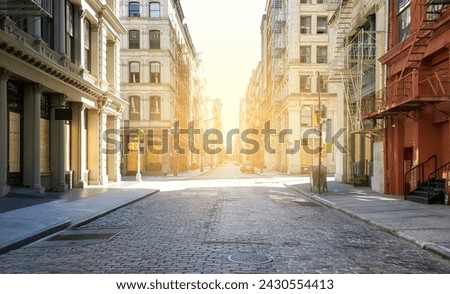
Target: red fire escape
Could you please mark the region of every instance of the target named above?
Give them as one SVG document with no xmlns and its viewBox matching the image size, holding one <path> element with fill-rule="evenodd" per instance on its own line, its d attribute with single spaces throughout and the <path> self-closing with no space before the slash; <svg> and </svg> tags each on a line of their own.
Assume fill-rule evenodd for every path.
<svg viewBox="0 0 450 294">
<path fill-rule="evenodd" d="M 362 116 L 366 119 L 382 118 L 391 115 L 402 113 L 406 114 L 410 111 L 415 110 L 425 105 L 429 105 L 450 100 L 450 77 L 448 69 L 430 71 L 429 69 L 419 70 L 430 42 L 436 31 L 439 18 L 444 11 L 449 8 L 450 0 L 430 0 L 426 3 L 416 5 L 413 9 L 418 10 L 425 6 L 426 10 L 420 23 L 411 40 L 404 40 L 403 45 L 408 47 L 406 60 L 403 64 L 399 74 L 397 74 L 395 80 L 391 80 L 386 87 L 386 91 L 382 95 L 378 95 L 372 109 L 368 109 Z M 415 11 L 411 14 L 414 15 Z"/>
</svg>

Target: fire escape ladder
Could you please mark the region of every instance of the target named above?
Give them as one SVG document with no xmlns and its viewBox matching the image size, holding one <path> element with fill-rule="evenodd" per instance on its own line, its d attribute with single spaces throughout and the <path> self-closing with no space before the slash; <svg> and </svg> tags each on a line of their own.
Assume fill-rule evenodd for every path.
<svg viewBox="0 0 450 294">
<path fill-rule="evenodd" d="M 353 0 L 343 0 L 339 6 L 339 10 L 337 22 L 337 32 L 335 52 L 335 56 L 339 55 L 339 51 L 345 48 L 346 42 L 346 37 L 351 27 L 353 19 L 352 18 L 353 4 Z"/>
<path fill-rule="evenodd" d="M 439 17 L 447 3 L 450 4 L 450 0 L 428 0 L 427 5 L 426 3 L 427 9 L 425 15 L 421 21 L 419 28 L 416 33 L 412 44 L 410 47 L 408 54 L 407 63 L 403 68 L 400 76 L 400 80 L 403 77 L 406 69 L 417 69 L 420 65 L 424 55 L 428 46 L 429 41 L 436 26 L 436 21 Z"/>
</svg>

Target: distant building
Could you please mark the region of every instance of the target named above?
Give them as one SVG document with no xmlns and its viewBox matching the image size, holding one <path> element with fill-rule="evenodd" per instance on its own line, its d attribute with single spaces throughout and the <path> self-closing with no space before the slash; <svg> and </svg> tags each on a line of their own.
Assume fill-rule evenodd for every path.
<svg viewBox="0 0 450 294">
<path fill-rule="evenodd" d="M 204 82 L 200 76 L 200 61 L 191 39 L 187 26 L 184 22 L 184 14 L 179 0 L 143 1 L 130 1 L 120 0 L 120 18 L 126 28 L 126 33 L 122 35 L 121 61 L 120 65 L 122 70 L 121 85 L 121 97 L 130 104 L 124 111 L 123 131 L 124 145 L 123 143 L 122 172 L 126 174 L 135 175 L 138 169 L 137 158 L 141 158 L 140 169 L 145 174 L 159 174 L 165 171 L 171 173 L 171 155 L 177 157 L 179 171 L 187 170 L 194 163 L 198 167 L 199 155 L 191 153 L 188 147 L 188 137 L 183 135 L 177 143 L 172 131 L 177 126 L 186 129 L 190 121 L 198 123 L 200 119 L 194 115 L 200 110 L 198 104 L 203 103 L 203 92 Z"/>
<path fill-rule="evenodd" d="M 329 22 L 332 33 L 330 43 L 333 54 L 330 64 L 325 72 L 328 77 L 328 82 L 336 89 L 339 94 L 338 116 L 344 118 L 338 125 L 346 128 L 342 143 L 347 153 L 338 153 L 339 161 L 343 161 L 343 170 L 337 174 L 337 179 L 358 185 L 371 186 L 373 190 L 384 192 L 384 147 L 383 139 L 384 119 L 380 118 L 365 119 L 365 115 L 370 112 L 376 100 L 385 97 L 385 84 L 386 76 L 384 66 L 377 60 L 387 51 L 387 7 L 385 1 L 356 0 L 346 1 L 328 1 L 326 7 L 332 14 Z"/>
<path fill-rule="evenodd" d="M 13 185 L 31 187 L 41 194 L 44 190 L 63 191 L 69 186 L 103 185 L 111 181 L 120 181 L 120 138 L 117 132 L 107 133 L 107 129 L 119 130 L 122 111 L 128 103 L 120 98 L 120 57 L 120 36 L 125 30 L 117 17 L 119 8 L 117 1 L 69 0 L 16 1 L 6 0 L 0 2 L 0 196 L 4 196 Z"/>
<path fill-rule="evenodd" d="M 337 150 L 331 141 L 331 134 L 338 129 L 337 93 L 326 83 L 325 71 L 330 61 L 331 53 L 328 23 L 331 13 L 325 9 L 325 4 L 320 0 L 298 0 L 294 1 L 276 0 L 268 0 L 266 6 L 266 14 L 263 18 L 261 28 L 262 42 L 261 73 L 262 93 L 258 98 L 262 104 L 261 109 L 265 112 L 260 114 L 260 127 L 265 122 L 270 122 L 270 128 L 276 129 L 276 135 L 270 135 L 270 147 L 274 149 L 264 154 L 264 164 L 267 168 L 285 172 L 289 174 L 309 173 L 311 166 L 319 164 L 319 155 L 323 165 L 327 166 L 329 174 L 342 172 L 341 162 L 338 161 Z M 322 145 L 320 145 L 320 138 L 318 130 L 321 124 L 322 134 Z"/>
</svg>

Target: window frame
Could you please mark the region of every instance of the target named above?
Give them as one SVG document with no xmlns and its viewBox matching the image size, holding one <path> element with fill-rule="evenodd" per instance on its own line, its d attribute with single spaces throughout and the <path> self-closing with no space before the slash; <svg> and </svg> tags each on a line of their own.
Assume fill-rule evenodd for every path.
<svg viewBox="0 0 450 294">
<path fill-rule="evenodd" d="M 300 63 L 311 63 L 311 46 L 300 46 L 299 55 L 299 59 Z M 306 49 L 308 49 L 307 52 L 308 50 L 307 54 L 303 54 L 303 50 Z"/>
<path fill-rule="evenodd" d="M 410 36 L 411 32 L 411 27 L 410 29 L 411 21 L 411 2 L 410 0 L 406 0 L 402 1 L 401 0 L 397 0 L 397 11 L 396 18 L 397 16 L 396 26 L 398 31 L 397 33 L 398 43 L 400 43 L 407 39 Z M 404 24 L 403 22 L 404 20 L 406 25 L 402 28 Z M 401 18 L 404 17 L 406 18 Z"/>
<path fill-rule="evenodd" d="M 300 34 L 311 34 L 311 25 L 312 19 L 311 15 L 302 15 L 304 16 L 300 16 Z M 304 26 L 303 21 L 307 22 L 306 26 L 305 24 Z"/>
<path fill-rule="evenodd" d="M 300 93 L 310 93 L 311 91 L 311 76 L 308 74 L 300 74 L 299 79 L 299 87 Z"/>
<path fill-rule="evenodd" d="M 132 120 L 140 120 L 140 115 L 141 111 L 140 106 L 140 96 L 135 95 L 131 95 L 130 97 L 129 95 L 129 119 Z"/>
<path fill-rule="evenodd" d="M 316 30 L 316 34 L 327 34 L 328 32 L 328 17 L 326 16 L 317 16 L 316 25 L 317 23 Z M 324 23 L 326 25 L 323 27 L 319 27 L 319 19 L 324 19 Z"/>
<path fill-rule="evenodd" d="M 140 70 L 141 72 L 140 66 L 140 62 L 136 61 L 130 61 L 129 64 L 129 83 L 140 83 Z M 138 67 L 138 71 L 132 71 L 134 63 L 135 65 L 136 63 Z M 136 75 L 133 75 L 134 74 Z"/>
<path fill-rule="evenodd" d="M 301 107 L 300 114 L 300 127 L 310 127 L 314 124 L 312 124 L 313 116 L 313 107 L 310 105 L 305 105 Z M 308 119 L 309 117 L 309 121 Z"/>
<path fill-rule="evenodd" d="M 92 28 L 92 26 L 89 20 L 85 18 L 84 21 L 84 66 L 86 70 L 91 71 L 92 67 L 92 58 L 91 47 L 92 39 L 91 41 L 92 36 L 91 32 Z"/>
<path fill-rule="evenodd" d="M 161 49 L 161 31 L 159 30 L 150 30 L 149 33 L 149 49 Z M 152 34 L 157 32 L 158 34 L 158 38 L 153 38 L 153 36 L 157 36 Z"/>
<path fill-rule="evenodd" d="M 75 37 L 74 39 L 75 31 L 75 26 L 74 19 L 75 21 L 74 10 L 74 6 L 68 1 L 66 1 L 65 10 L 65 17 L 66 17 L 65 21 L 66 49 L 66 54 L 69 59 L 70 59 L 73 63 L 75 59 Z"/>
<path fill-rule="evenodd" d="M 328 62 L 328 46 L 317 46 L 316 49 L 316 63 L 323 64 L 329 63 Z M 322 53 L 325 52 L 325 55 L 321 54 L 320 56 L 319 53 Z"/>
<path fill-rule="evenodd" d="M 161 6 L 160 2 L 152 1 L 150 2 L 149 3 L 149 17 L 152 18 L 160 18 L 161 16 Z M 152 6 L 155 6 L 153 5 L 157 5 L 157 9 L 152 10 Z M 154 15 L 152 14 L 157 13 Z"/>
<path fill-rule="evenodd" d="M 161 120 L 161 97 L 156 95 L 152 95 L 154 96 L 150 96 L 150 116 L 149 120 L 152 121 L 157 121 Z M 152 109 L 156 109 L 155 111 Z"/>
<path fill-rule="evenodd" d="M 161 63 L 157 61 L 151 61 L 149 65 L 150 69 L 150 83 L 154 83 L 158 84 L 161 83 Z M 154 72 L 153 71 L 153 65 L 157 65 L 158 66 L 158 70 Z"/>
<path fill-rule="evenodd" d="M 130 1 L 128 4 L 128 17 L 140 17 L 140 2 L 136 1 Z M 137 6 L 137 10 L 136 8 Z"/>
<path fill-rule="evenodd" d="M 140 31 L 138 30 L 129 30 L 128 39 L 129 44 L 128 48 L 131 49 L 140 49 Z M 132 34 L 135 33 L 137 33 L 137 38 L 132 38 Z"/>
</svg>

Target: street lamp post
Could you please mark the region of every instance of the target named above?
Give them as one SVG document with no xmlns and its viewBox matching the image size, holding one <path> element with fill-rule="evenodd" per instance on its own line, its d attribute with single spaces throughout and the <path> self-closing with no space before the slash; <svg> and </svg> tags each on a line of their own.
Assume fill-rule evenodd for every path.
<svg viewBox="0 0 450 294">
<path fill-rule="evenodd" d="M 142 135 L 144 135 L 143 131 L 141 129 L 137 129 L 138 131 L 138 138 L 137 155 L 137 166 L 136 181 L 137 181 L 141 182 L 142 180 L 140 158 L 140 135 L 142 131 Z"/>
<path fill-rule="evenodd" d="M 321 95 L 320 90 L 321 84 L 317 85 L 318 98 L 319 108 L 319 116 L 318 114 L 319 122 L 319 149 L 318 168 L 318 174 L 319 192 L 319 196 L 321 193 L 321 176 L 322 156 L 322 114 Z M 320 78 L 320 74 L 318 71 L 318 79 L 319 83 L 321 82 Z"/>
</svg>

